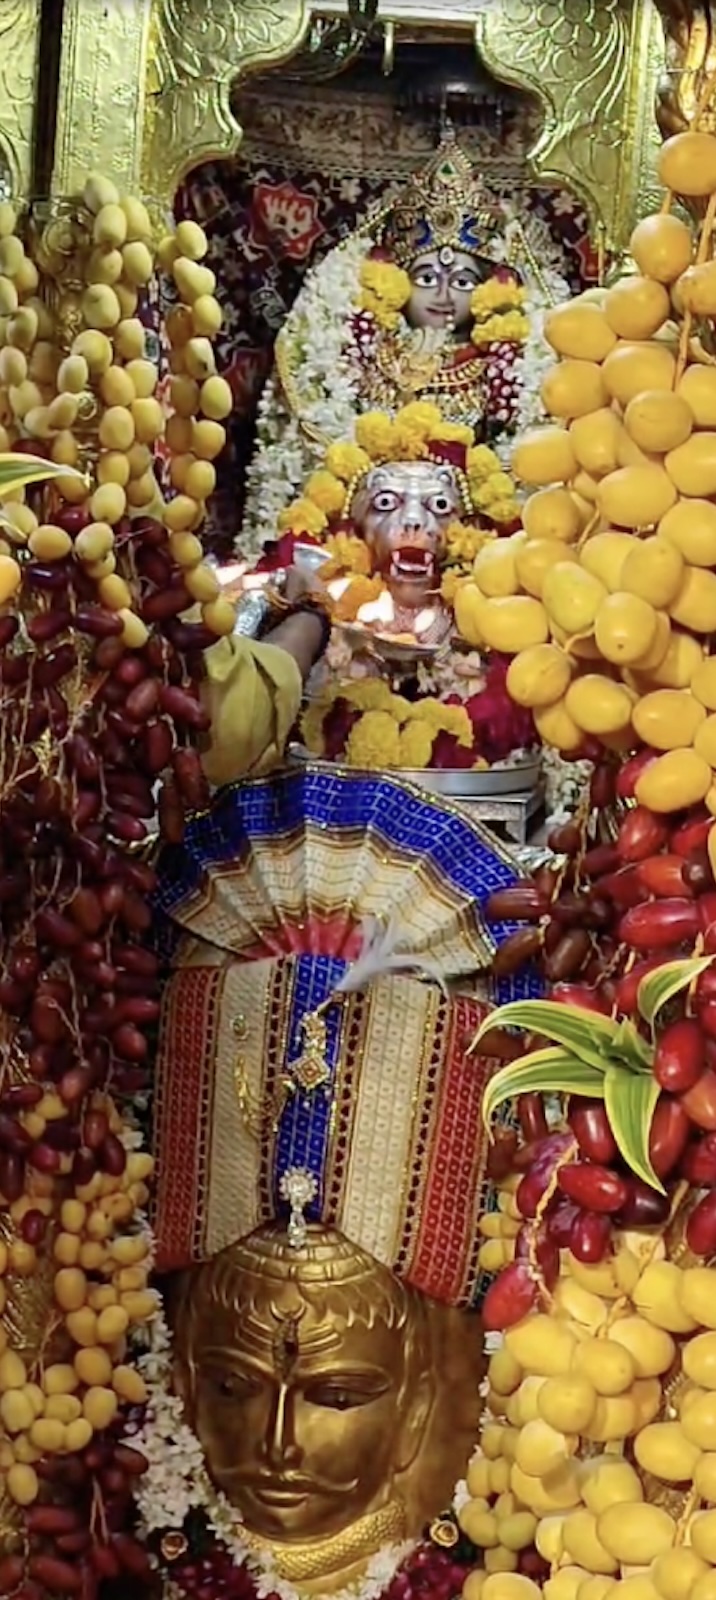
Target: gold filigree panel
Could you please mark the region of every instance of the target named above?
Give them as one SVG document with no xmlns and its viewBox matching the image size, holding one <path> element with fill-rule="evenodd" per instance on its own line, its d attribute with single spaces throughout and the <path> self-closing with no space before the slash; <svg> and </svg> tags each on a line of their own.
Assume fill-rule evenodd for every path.
<svg viewBox="0 0 716 1600">
<path fill-rule="evenodd" d="M 31 190 L 35 107 L 37 94 L 41 0 L 0 0 L 0 198 L 5 188 L 14 195 L 28 196 Z"/>
<path fill-rule="evenodd" d="M 178 182 L 192 166 L 215 157 L 233 155 L 240 144 L 241 130 L 230 110 L 230 85 L 239 75 L 289 59 L 301 42 L 310 18 L 309 0 L 130 0 L 106 0 L 100 15 L 96 0 L 67 0 L 63 40 L 60 104 L 53 190 L 58 197 L 76 192 L 88 170 L 99 169 L 113 177 L 124 190 L 141 193 L 158 209 L 170 208 Z"/>
<path fill-rule="evenodd" d="M 657 83 L 664 67 L 665 53 L 661 18 L 650 0 L 537 0 L 505 0 L 483 12 L 475 25 L 479 52 L 496 77 L 534 94 L 544 109 L 543 129 L 531 157 L 537 176 L 570 187 L 586 205 L 595 235 L 610 249 L 624 250 L 636 215 L 650 208 L 655 186 L 655 159 L 660 140 L 654 109 Z"/>
</svg>

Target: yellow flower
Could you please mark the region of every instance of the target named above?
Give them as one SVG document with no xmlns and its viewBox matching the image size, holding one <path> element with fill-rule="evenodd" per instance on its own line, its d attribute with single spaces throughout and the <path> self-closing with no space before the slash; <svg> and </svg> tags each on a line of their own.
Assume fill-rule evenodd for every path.
<svg viewBox="0 0 716 1600">
<path fill-rule="evenodd" d="M 529 319 L 522 313 L 518 312 L 495 313 L 485 320 L 474 323 L 472 334 L 472 341 L 478 345 L 497 342 L 523 343 L 528 336 L 530 329 Z"/>
<path fill-rule="evenodd" d="M 399 737 L 399 765 L 405 769 L 420 770 L 428 768 L 431 762 L 434 737 L 434 732 L 429 723 L 423 720 L 413 720 L 401 729 Z"/>
<path fill-rule="evenodd" d="M 473 561 L 487 538 L 486 531 L 478 527 L 462 523 L 458 521 L 449 525 L 446 534 L 446 559 L 451 564 Z"/>
<path fill-rule="evenodd" d="M 452 606 L 456 594 L 459 588 L 469 581 L 468 575 L 460 570 L 456 565 L 446 571 L 441 579 L 440 594 L 446 605 Z"/>
<path fill-rule="evenodd" d="M 398 309 L 408 302 L 411 291 L 411 283 L 408 274 L 402 269 L 392 263 L 369 258 L 362 265 L 360 274 L 361 286 L 387 305 Z"/>
<path fill-rule="evenodd" d="M 324 719 L 332 703 L 333 695 L 328 699 L 322 698 L 309 704 L 303 711 L 300 722 L 300 730 L 304 745 L 310 753 L 319 757 L 324 755 L 326 747 L 323 727 Z"/>
<path fill-rule="evenodd" d="M 357 445 L 349 442 L 339 442 L 331 445 L 326 453 L 325 462 L 325 469 L 332 474 L 347 484 L 355 477 L 367 472 L 371 465 L 371 457 Z"/>
<path fill-rule="evenodd" d="M 289 531 L 297 535 L 304 533 L 309 534 L 315 537 L 323 531 L 327 525 L 327 519 L 324 513 L 307 497 L 303 496 L 287 507 L 279 514 L 278 524 L 280 531 Z"/>
<path fill-rule="evenodd" d="M 478 445 L 468 452 L 466 460 L 466 468 L 469 479 L 478 482 L 482 482 L 492 474 L 500 471 L 501 467 L 499 459 L 495 452 L 486 445 Z"/>
<path fill-rule="evenodd" d="M 400 762 L 400 735 L 398 725 L 388 711 L 375 710 L 366 712 L 350 731 L 346 744 L 345 756 L 348 766 L 365 770 L 378 770 L 398 766 Z"/>
<path fill-rule="evenodd" d="M 450 705 L 429 696 L 411 706 L 411 717 L 430 725 L 435 736 L 439 731 L 448 732 L 456 737 L 460 745 L 469 748 L 473 741 L 473 730 L 467 710 L 461 705 Z"/>
<path fill-rule="evenodd" d="M 513 308 L 519 308 L 524 305 L 526 296 L 525 289 L 517 283 L 494 276 L 476 288 L 471 299 L 471 310 L 474 317 L 483 318 L 496 311 L 508 311 Z"/>
<path fill-rule="evenodd" d="M 329 555 L 321 570 L 321 577 L 323 584 L 332 578 L 349 572 L 360 576 L 370 576 L 372 569 L 372 557 L 367 545 L 361 538 L 342 532 L 327 536 L 324 547 Z"/>
<path fill-rule="evenodd" d="M 373 710 L 387 710 L 394 697 L 388 685 L 383 679 L 375 678 L 366 678 L 342 685 L 340 689 L 340 697 L 346 700 L 357 709 L 364 711 Z"/>
<path fill-rule="evenodd" d="M 496 472 L 480 483 L 479 480 L 471 482 L 471 492 L 474 503 L 483 511 L 494 518 L 496 505 L 502 509 L 509 508 L 511 513 L 518 514 L 518 508 L 514 493 L 514 485 L 509 476 L 502 472 Z M 509 516 L 497 520 L 512 520 Z"/>
<path fill-rule="evenodd" d="M 431 439 L 435 441 L 463 444 L 468 447 L 472 446 L 474 437 L 473 429 L 466 425 L 454 424 L 442 421 L 431 433 Z"/>
<path fill-rule="evenodd" d="M 344 507 L 346 495 L 346 488 L 339 478 L 327 470 L 319 470 L 310 475 L 305 488 L 305 493 L 329 519 L 340 515 Z"/>
<path fill-rule="evenodd" d="M 493 521 L 500 524 L 507 524 L 517 521 L 520 516 L 520 509 L 517 499 L 494 500 L 490 505 L 488 514 Z"/>
<path fill-rule="evenodd" d="M 392 459 L 399 461 L 413 461 L 423 459 L 428 455 L 427 442 L 427 436 L 419 429 L 408 423 L 402 422 L 396 417 L 393 430 Z"/>
<path fill-rule="evenodd" d="M 414 401 L 399 409 L 394 420 L 398 427 L 405 426 L 411 431 L 422 435 L 426 440 L 434 437 L 434 430 L 442 425 L 442 414 L 439 407 L 433 403 L 425 401 Z"/>
<path fill-rule="evenodd" d="M 382 578 L 359 575 L 352 578 L 347 588 L 334 604 L 333 614 L 337 622 L 354 622 L 358 612 L 363 605 L 378 599 L 383 589 Z"/>
<path fill-rule="evenodd" d="M 480 755 L 473 764 L 472 770 L 481 771 L 489 770 L 490 765 L 486 758 Z"/>
<path fill-rule="evenodd" d="M 395 432 L 392 419 L 387 415 L 379 411 L 368 411 L 357 419 L 355 432 L 358 445 L 367 452 L 372 461 L 384 461 L 390 459 L 394 448 Z"/>
</svg>

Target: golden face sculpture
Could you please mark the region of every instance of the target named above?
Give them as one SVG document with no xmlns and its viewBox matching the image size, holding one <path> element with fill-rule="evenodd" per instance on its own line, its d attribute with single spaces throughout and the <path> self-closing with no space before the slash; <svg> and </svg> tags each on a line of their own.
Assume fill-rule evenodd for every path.
<svg viewBox="0 0 716 1600">
<path fill-rule="evenodd" d="M 448 1505 L 455 1482 L 462 1477 L 477 1435 L 483 1362 L 479 1322 L 470 1315 L 426 1300 L 336 1230 L 310 1225 L 300 1248 L 290 1247 L 283 1227 L 264 1226 L 183 1277 L 173 1311 L 176 1386 L 204 1452 L 209 1475 L 241 1515 L 244 1536 L 271 1547 L 283 1576 L 319 1586 L 351 1571 L 383 1545 L 419 1535 L 426 1521 Z"/>
<path fill-rule="evenodd" d="M 393 1275 L 336 1233 L 310 1229 L 304 1247 L 290 1249 L 281 1230 L 263 1228 L 195 1273 L 189 1304 L 179 1322 L 177 1344 L 180 1379 L 212 1478 L 241 1513 L 249 1531 L 271 1540 L 302 1541 L 324 1538 L 382 1507 L 390 1500 L 396 1475 L 406 1470 L 417 1453 L 432 1403 L 428 1330 L 420 1298 L 400 1285 Z"/>
</svg>

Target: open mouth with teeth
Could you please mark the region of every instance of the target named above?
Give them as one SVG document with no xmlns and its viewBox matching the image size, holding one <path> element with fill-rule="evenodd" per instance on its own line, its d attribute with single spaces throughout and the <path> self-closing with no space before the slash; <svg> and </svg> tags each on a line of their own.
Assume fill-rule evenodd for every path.
<svg viewBox="0 0 716 1600">
<path fill-rule="evenodd" d="M 432 580 L 435 575 L 435 558 L 433 553 L 427 549 L 413 546 L 402 546 L 391 553 L 390 576 L 402 579 L 413 579 Z"/>
</svg>

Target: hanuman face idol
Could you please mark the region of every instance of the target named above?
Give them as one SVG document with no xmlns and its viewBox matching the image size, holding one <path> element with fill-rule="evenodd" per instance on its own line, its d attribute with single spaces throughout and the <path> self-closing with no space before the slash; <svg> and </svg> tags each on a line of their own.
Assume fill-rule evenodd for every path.
<svg viewBox="0 0 716 1600">
<path fill-rule="evenodd" d="M 372 551 L 376 570 L 383 576 L 397 605 L 412 609 L 426 605 L 439 587 L 439 566 L 447 527 L 461 515 L 463 497 L 452 466 L 420 461 L 394 463 L 372 469 L 361 483 L 354 498 L 352 512 L 356 527 Z"/>
</svg>

